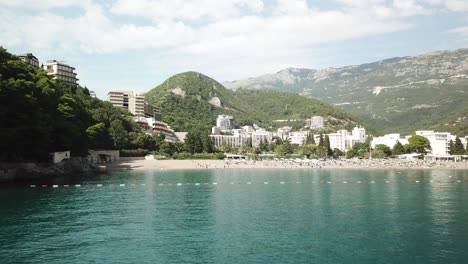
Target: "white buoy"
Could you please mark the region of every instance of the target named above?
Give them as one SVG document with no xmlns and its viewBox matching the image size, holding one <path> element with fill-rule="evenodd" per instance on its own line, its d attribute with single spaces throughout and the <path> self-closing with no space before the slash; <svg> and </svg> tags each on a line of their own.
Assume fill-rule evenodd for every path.
<svg viewBox="0 0 468 264">
<path fill-rule="evenodd" d="M 214 185 L 215 185 L 219 184 L 216 182 L 211 183 Z"/>
<path fill-rule="evenodd" d="M 81 185 L 80 184 L 76 184 L 75 187 L 81 187 Z"/>
<path fill-rule="evenodd" d="M 285 182 L 280 182 L 280 184 L 285 184 Z"/>
<path fill-rule="evenodd" d="M 30 185 L 31 188 L 36 188 L 36 185 Z"/>
<path fill-rule="evenodd" d="M 58 185 L 54 185 L 51 187 L 55 188 L 58 188 Z"/>
<path fill-rule="evenodd" d="M 100 184 L 97 184 L 97 187 L 102 187 L 104 185 Z"/>
<path fill-rule="evenodd" d="M 120 187 L 125 187 L 125 184 L 120 184 Z"/>
<path fill-rule="evenodd" d="M 201 184 L 199 183 L 195 183 L 196 186 L 199 186 Z"/>
<path fill-rule="evenodd" d="M 252 182 L 247 182 L 248 185 L 252 184 L 250 183 Z"/>
<path fill-rule="evenodd" d="M 264 184 L 268 184 L 268 182 L 264 182 Z"/>
</svg>

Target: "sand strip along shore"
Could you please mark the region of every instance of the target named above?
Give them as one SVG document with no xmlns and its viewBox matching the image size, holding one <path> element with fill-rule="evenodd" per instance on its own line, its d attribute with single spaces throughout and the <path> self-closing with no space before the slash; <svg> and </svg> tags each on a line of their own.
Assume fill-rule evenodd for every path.
<svg viewBox="0 0 468 264">
<path fill-rule="evenodd" d="M 231 160 L 227 161 L 223 160 L 128 160 L 118 161 L 108 165 L 108 171 L 139 170 L 192 170 L 215 169 L 468 169 L 468 162 L 426 162 L 418 160 L 413 161 L 399 160 L 391 159 L 393 160 L 340 160 L 312 161 L 306 162 L 286 160 L 266 161 L 243 161 Z"/>
</svg>

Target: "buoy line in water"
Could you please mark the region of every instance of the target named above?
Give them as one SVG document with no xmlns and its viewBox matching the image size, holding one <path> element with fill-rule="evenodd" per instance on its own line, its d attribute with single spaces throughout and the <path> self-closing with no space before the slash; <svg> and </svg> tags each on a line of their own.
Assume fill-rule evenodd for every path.
<svg viewBox="0 0 468 264">
<path fill-rule="evenodd" d="M 393 181 L 386 180 L 382 181 L 326 181 L 320 180 L 322 181 L 302 182 L 299 181 L 295 182 L 287 182 L 283 181 L 279 182 L 270 182 L 266 181 L 258 182 L 250 182 L 252 181 L 244 182 L 185 182 L 187 183 L 179 182 L 175 183 L 171 182 L 161 183 L 156 182 L 154 183 L 144 183 L 140 184 L 134 183 L 127 184 L 123 183 L 119 184 L 112 183 L 106 184 L 100 183 L 90 184 L 92 183 L 82 184 L 65 184 L 61 185 L 53 184 L 54 185 L 46 184 L 32 184 L 28 186 L 31 188 L 85 188 L 94 187 L 98 188 L 107 187 L 133 188 L 138 187 L 178 187 L 201 186 L 246 185 L 308 185 L 331 185 L 336 184 L 342 185 L 346 184 L 350 185 L 355 184 L 391 184 L 389 183 L 405 184 L 439 183 L 445 184 L 452 183 L 468 183 L 468 181 L 456 180 L 445 181 L 435 180 L 423 181 L 419 180 Z"/>
</svg>

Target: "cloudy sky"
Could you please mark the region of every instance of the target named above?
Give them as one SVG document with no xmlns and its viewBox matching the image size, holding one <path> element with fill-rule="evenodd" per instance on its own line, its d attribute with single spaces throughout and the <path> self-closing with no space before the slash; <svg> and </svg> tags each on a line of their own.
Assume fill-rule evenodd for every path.
<svg viewBox="0 0 468 264">
<path fill-rule="evenodd" d="M 436 50 L 449 50 L 468 47 L 468 0 L 108 0 L 0 0 L 0 45 L 14 53 L 33 52 L 41 62 L 50 59 L 61 60 L 75 67 L 81 84 L 97 92 L 99 98 L 105 98 L 108 91 L 116 89 L 128 89 L 144 92 L 154 87 L 172 75 L 189 70 L 199 71 L 220 81 L 240 79 L 266 73 L 273 73 L 287 67 L 323 68 L 365 63 L 395 56 L 416 55 Z"/>
</svg>

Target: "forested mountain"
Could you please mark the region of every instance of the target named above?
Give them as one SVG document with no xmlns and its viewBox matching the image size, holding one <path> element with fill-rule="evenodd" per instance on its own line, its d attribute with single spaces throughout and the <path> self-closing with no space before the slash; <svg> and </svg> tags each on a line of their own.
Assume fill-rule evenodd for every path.
<svg viewBox="0 0 468 264">
<path fill-rule="evenodd" d="M 357 124 L 365 124 L 341 110 L 315 99 L 307 98 L 297 95 L 267 90 L 256 91 L 244 90 L 231 91 L 213 79 L 196 72 L 186 72 L 171 77 L 161 84 L 145 94 L 145 100 L 161 107 L 163 114 L 163 120 L 169 124 L 177 131 L 189 131 L 194 125 L 206 128 L 214 125 L 218 114 L 228 114 L 234 116 L 239 125 L 249 125 L 256 124 L 265 128 L 275 128 L 286 125 L 294 125 L 298 128 L 304 126 L 305 119 L 315 115 L 321 115 L 327 119 L 332 130 L 339 128 L 349 128 Z M 279 122 L 276 120 L 288 120 L 295 120 L 295 122 Z"/>
<path fill-rule="evenodd" d="M 433 129 L 447 131 L 462 135 L 468 134 L 468 81 L 468 48 L 454 51 L 435 52 L 415 57 L 405 57 L 393 58 L 377 62 L 340 68 L 314 69 L 305 69 L 289 68 L 274 74 L 268 74 L 249 79 L 223 83 L 228 89 L 268 89 L 299 94 L 309 97 L 315 98 L 334 105 L 388 132 L 410 133 L 417 129 Z"/>
<path fill-rule="evenodd" d="M 109 149 L 138 148 L 138 142 L 146 137 L 132 120 L 131 114 L 114 107 L 109 103 L 90 97 L 88 89 L 63 82 L 50 79 L 44 70 L 36 70 L 16 57 L 0 47 L 0 161 L 48 161 L 49 152 L 71 150 L 72 156 L 86 156 L 89 149 Z"/>
</svg>

